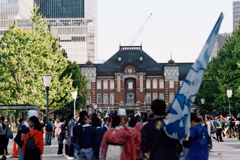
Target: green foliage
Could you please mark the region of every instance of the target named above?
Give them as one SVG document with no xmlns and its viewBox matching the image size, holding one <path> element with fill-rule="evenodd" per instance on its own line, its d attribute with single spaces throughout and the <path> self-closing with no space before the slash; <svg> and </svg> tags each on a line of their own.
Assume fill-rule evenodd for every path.
<svg viewBox="0 0 240 160">
<path fill-rule="evenodd" d="M 72 86 L 72 80 L 70 75 L 62 76 L 62 74 L 68 65 L 67 59 L 63 56 L 63 52 L 59 47 L 59 42 L 50 33 L 47 22 L 41 20 L 41 15 L 37 15 L 38 7 L 35 6 L 33 10 L 31 20 L 32 20 L 31 25 L 32 28 L 28 30 L 24 29 L 18 29 L 16 21 L 4 34 L 0 41 L 0 56 L 2 60 L 0 63 L 0 104 L 10 105 L 11 104 L 30 104 L 38 106 L 45 110 L 46 102 L 46 97 L 45 88 L 43 84 L 43 75 L 47 74 L 52 75 L 52 79 L 49 94 L 49 108 L 52 112 L 60 109 L 72 101 L 71 91 L 79 89 Z"/>
<path fill-rule="evenodd" d="M 86 106 L 86 100 L 88 99 L 89 95 L 89 93 L 87 89 L 86 90 L 88 80 L 87 80 L 86 76 L 82 75 L 76 62 L 73 63 L 69 61 L 67 67 L 60 77 L 60 80 L 67 76 L 67 77 L 70 76 L 73 81 L 72 85 L 74 89 L 75 88 L 78 88 L 78 93 L 76 103 L 76 110 L 78 110 L 81 108 L 87 107 Z M 62 114 L 66 114 L 66 112 L 74 110 L 73 109 L 74 105 L 72 100 L 71 102 L 66 104 L 64 108 L 61 110 L 57 111 L 57 113 Z"/>
<path fill-rule="evenodd" d="M 202 97 L 206 98 L 206 102 L 209 103 L 209 110 L 212 110 L 214 108 L 220 109 L 223 111 L 228 112 L 228 99 L 227 94 L 225 90 L 232 89 L 233 93 L 231 100 L 231 104 L 232 110 L 236 111 L 240 111 L 240 98 L 239 100 L 240 92 L 240 87 L 239 89 L 240 80 L 240 29 L 238 29 L 233 32 L 233 34 L 227 41 L 223 48 L 219 50 L 218 58 L 215 58 L 211 61 L 207 70 L 197 97 L 197 103 Z"/>
</svg>

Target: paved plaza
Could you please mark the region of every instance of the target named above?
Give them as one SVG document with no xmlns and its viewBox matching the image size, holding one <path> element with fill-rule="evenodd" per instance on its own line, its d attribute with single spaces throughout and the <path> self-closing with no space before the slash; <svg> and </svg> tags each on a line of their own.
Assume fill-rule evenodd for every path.
<svg viewBox="0 0 240 160">
<path fill-rule="evenodd" d="M 236 139 L 223 138 L 223 140 L 226 142 L 213 142 L 213 152 L 210 153 L 210 157 L 209 160 L 239 160 L 240 154 L 240 141 L 239 141 Z M 52 144 L 50 147 L 48 146 L 44 148 L 43 160 L 66 160 L 67 158 L 63 156 L 59 156 L 55 153 L 57 153 L 58 144 L 57 146 L 57 141 L 53 140 L 52 139 Z M 9 142 L 8 149 L 10 154 L 12 154 L 13 144 L 12 142 Z M 18 158 L 9 158 L 10 156 L 9 154 L 7 157 L 8 160 L 15 160 Z M 218 155 L 220 154 L 218 153 L 222 154 L 222 157 Z M 64 149 L 63 151 L 65 151 Z"/>
</svg>

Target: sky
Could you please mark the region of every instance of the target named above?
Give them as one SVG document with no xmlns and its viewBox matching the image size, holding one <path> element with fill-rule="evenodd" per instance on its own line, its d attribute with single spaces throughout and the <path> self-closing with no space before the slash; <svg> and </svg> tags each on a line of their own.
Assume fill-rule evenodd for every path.
<svg viewBox="0 0 240 160">
<path fill-rule="evenodd" d="M 232 32 L 233 27 L 232 8 L 233 0 L 98 0 L 98 60 L 106 60 L 109 58 L 119 50 L 119 44 L 128 46 L 135 37 L 140 29 L 151 13 L 153 14 L 139 37 L 134 45 L 139 45 L 142 43 L 143 50 L 150 56 L 158 62 L 166 62 L 170 59 L 170 55 L 172 51 L 172 57 L 175 62 L 194 62 L 197 58 L 210 33 L 214 26 L 221 12 L 225 14 L 219 33 Z"/>
</svg>

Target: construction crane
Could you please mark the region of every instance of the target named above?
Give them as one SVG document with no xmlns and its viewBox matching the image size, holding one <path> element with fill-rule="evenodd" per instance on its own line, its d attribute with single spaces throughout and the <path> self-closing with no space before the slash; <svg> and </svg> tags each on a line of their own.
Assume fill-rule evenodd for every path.
<svg viewBox="0 0 240 160">
<path fill-rule="evenodd" d="M 144 23 L 135 37 L 131 43 L 130 46 L 133 46 L 140 35 L 143 30 L 147 24 L 149 20 L 153 13 L 150 14 L 150 15 Z"/>
</svg>

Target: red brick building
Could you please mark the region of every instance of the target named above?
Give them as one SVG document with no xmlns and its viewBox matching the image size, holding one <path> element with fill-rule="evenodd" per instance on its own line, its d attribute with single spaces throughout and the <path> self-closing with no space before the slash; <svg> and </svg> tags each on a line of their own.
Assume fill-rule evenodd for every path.
<svg viewBox="0 0 240 160">
<path fill-rule="evenodd" d="M 84 73 L 89 81 L 88 85 L 90 104 L 91 109 L 96 103 L 98 111 L 107 111 L 108 106 L 112 112 L 121 108 L 125 108 L 128 116 L 136 114 L 138 111 L 151 113 L 150 105 L 153 99 L 161 99 L 165 100 L 166 104 L 170 106 L 179 87 L 187 74 L 193 63 L 176 63 L 172 60 L 169 60 L 168 63 L 158 63 L 142 50 L 142 46 L 120 46 L 119 51 L 116 53 L 103 64 L 93 64 L 89 61 L 85 64 L 80 64 L 79 66 L 83 75 Z"/>
</svg>

